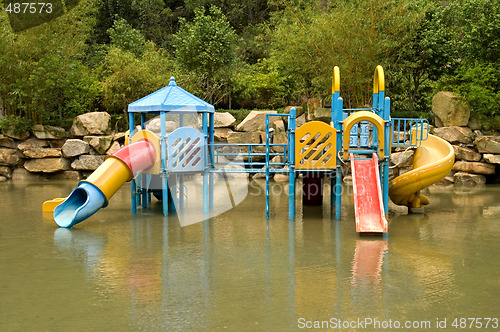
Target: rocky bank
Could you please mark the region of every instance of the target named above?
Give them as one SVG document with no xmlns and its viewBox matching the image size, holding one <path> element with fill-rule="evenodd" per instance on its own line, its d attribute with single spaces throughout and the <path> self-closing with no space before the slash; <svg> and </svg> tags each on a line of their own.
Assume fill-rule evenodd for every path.
<svg viewBox="0 0 500 332">
<path fill-rule="evenodd" d="M 63 128 L 39 125 L 33 126 L 29 132 L 17 134 L 9 131 L 0 134 L 0 181 L 13 180 L 68 179 L 77 180 L 85 178 L 103 162 L 105 156 L 111 154 L 124 145 L 125 133 L 112 133 L 110 115 L 105 112 L 92 112 L 76 117 L 70 130 L 66 132 Z M 436 126 L 430 129 L 431 133 L 450 142 L 454 146 L 456 160 L 452 171 L 440 184 L 448 184 L 481 185 L 487 183 L 497 183 L 500 179 L 500 134 L 496 131 L 486 131 L 481 128 L 476 120 L 470 118 L 470 108 L 462 98 L 449 92 L 440 92 L 434 96 L 432 105 Z M 236 120 L 229 112 L 215 113 L 215 142 L 260 144 L 265 142 L 265 115 L 277 111 L 253 111 L 240 123 L 236 125 Z M 330 122 L 330 110 L 322 107 L 320 99 L 313 98 L 308 101 L 306 108 L 297 107 L 297 127 L 308 121 L 316 120 Z M 395 176 L 411 170 L 414 150 L 410 149 L 395 149 L 391 157 L 391 176 Z M 272 138 L 273 143 L 287 143 L 287 122 L 285 118 L 271 118 Z M 275 180 L 280 181 L 287 181 L 286 175 L 277 174 Z M 281 152 L 283 147 L 275 147 L 275 152 Z M 284 112 L 289 112 L 290 106 Z"/>
</svg>

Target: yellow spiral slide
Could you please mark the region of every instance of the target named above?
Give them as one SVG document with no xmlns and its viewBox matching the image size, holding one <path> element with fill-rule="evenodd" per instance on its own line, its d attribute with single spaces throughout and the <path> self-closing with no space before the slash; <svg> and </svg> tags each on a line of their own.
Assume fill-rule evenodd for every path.
<svg viewBox="0 0 500 332">
<path fill-rule="evenodd" d="M 439 181 L 448 175 L 453 166 L 455 157 L 453 147 L 446 141 L 436 136 L 429 134 L 427 139 L 421 142 L 421 146 L 415 152 L 413 164 L 413 169 L 409 172 L 395 178 L 390 182 L 389 191 L 389 197 L 395 204 L 408 206 L 410 208 L 419 208 L 425 205 L 429 204 L 429 199 L 420 193 L 421 190 Z"/>
</svg>

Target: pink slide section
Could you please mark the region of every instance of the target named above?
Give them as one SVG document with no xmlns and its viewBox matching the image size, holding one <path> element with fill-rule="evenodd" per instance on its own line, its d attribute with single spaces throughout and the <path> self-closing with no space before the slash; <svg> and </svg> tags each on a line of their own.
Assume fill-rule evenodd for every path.
<svg viewBox="0 0 500 332">
<path fill-rule="evenodd" d="M 372 159 L 359 160 L 355 160 L 353 154 L 350 155 L 354 196 L 355 213 L 356 223 L 356 231 L 362 233 L 387 233 L 387 221 L 385 217 L 383 203 L 378 165 L 378 158 L 374 152 Z"/>
</svg>

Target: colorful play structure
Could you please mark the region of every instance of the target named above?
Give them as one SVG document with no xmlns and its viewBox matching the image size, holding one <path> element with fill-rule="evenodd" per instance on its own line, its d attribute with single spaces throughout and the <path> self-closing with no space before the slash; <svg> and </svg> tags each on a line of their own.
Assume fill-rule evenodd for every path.
<svg viewBox="0 0 500 332">
<path fill-rule="evenodd" d="M 331 180 L 331 206 L 338 221 L 341 217 L 342 184 L 343 174 L 350 164 L 354 197 L 356 231 L 362 233 L 388 233 L 387 215 L 389 198 L 396 204 L 407 206 L 412 209 L 428 204 L 430 199 L 419 193 L 422 189 L 441 180 L 449 173 L 454 162 L 454 151 L 450 144 L 438 137 L 428 134 L 428 122 L 424 119 L 390 118 L 390 99 L 385 96 L 385 81 L 383 67 L 377 66 L 374 75 L 372 108 L 343 109 L 343 100 L 340 94 L 340 72 L 338 66 L 333 70 L 332 91 L 331 122 L 309 121 L 296 129 L 296 111 L 293 107 L 288 114 L 266 114 L 265 142 L 260 144 L 214 143 L 214 107 L 179 87 L 173 77 L 167 86 L 129 105 L 129 133 L 124 147 L 105 159 L 104 163 L 65 198 L 58 198 L 44 203 L 43 210 L 52 211 L 55 222 L 61 227 L 71 227 L 89 217 L 107 205 L 114 193 L 127 181 L 131 182 L 131 212 L 136 213 L 138 205 L 145 208 L 151 203 L 152 195 L 162 201 L 163 215 L 182 212 L 190 199 L 201 203 L 202 219 L 208 219 L 219 200 L 214 197 L 215 182 L 225 179 L 227 189 L 231 192 L 226 175 L 232 173 L 265 173 L 266 218 L 270 215 L 270 189 L 271 176 L 277 173 L 289 174 L 289 219 L 295 219 L 296 187 L 297 179 L 302 178 L 303 203 L 322 203 L 323 183 L 326 178 Z M 412 170 L 389 181 L 390 157 L 392 147 L 403 149 L 416 148 Z M 273 117 L 282 117 L 287 123 L 287 143 L 274 143 L 270 124 Z M 195 189 L 197 199 L 192 199 L 193 193 L 188 191 L 183 181 L 197 176 L 200 186 Z M 159 128 L 156 132 L 145 128 L 150 114 L 159 116 Z M 190 114 L 201 120 L 201 128 L 184 122 Z M 311 185 L 321 186 L 320 190 L 311 195 Z M 136 115 L 141 118 L 139 124 L 135 125 Z"/>
</svg>

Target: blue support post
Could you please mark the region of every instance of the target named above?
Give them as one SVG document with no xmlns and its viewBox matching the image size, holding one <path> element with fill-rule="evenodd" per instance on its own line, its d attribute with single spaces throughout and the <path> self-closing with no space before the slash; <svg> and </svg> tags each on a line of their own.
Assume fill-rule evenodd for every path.
<svg viewBox="0 0 500 332">
<path fill-rule="evenodd" d="M 134 177 L 131 181 L 131 213 L 136 213 L 136 183 Z M 130 144 L 131 140 L 132 134 L 135 126 L 134 121 L 134 114 L 133 112 L 129 112 L 129 136 L 128 140 Z"/>
<path fill-rule="evenodd" d="M 343 139 L 342 141 L 343 130 L 342 126 L 343 110 L 343 100 L 340 96 L 336 99 L 335 108 L 336 106 L 334 117 L 334 127 L 337 133 L 336 150 L 337 165 L 335 175 L 336 178 L 334 190 L 335 195 L 335 219 L 340 221 L 341 217 L 341 203 L 342 181 L 341 160 L 339 154 L 342 149 Z"/>
<path fill-rule="evenodd" d="M 209 113 L 209 163 L 210 169 L 214 169 L 214 113 Z M 214 190 L 214 176 L 213 172 L 209 172 L 209 210 L 211 211 L 213 210 Z"/>
<path fill-rule="evenodd" d="M 270 178 L 269 159 L 269 151 L 270 153 L 269 141 L 270 137 L 269 136 L 269 115 L 266 115 L 265 122 L 265 135 L 266 139 L 265 144 L 265 174 L 266 174 L 265 178 L 266 182 L 265 189 L 266 211 L 266 219 L 269 219 L 270 213 L 269 208 L 270 210 L 269 204 L 270 206 L 269 187 Z"/>
<path fill-rule="evenodd" d="M 390 98 L 386 97 L 384 101 L 384 107 L 383 118 L 385 122 L 385 136 L 384 149 L 385 153 L 385 157 L 383 165 L 383 177 L 382 181 L 383 193 L 383 197 L 384 211 L 387 215 L 388 211 L 389 189 L 389 168 L 390 156 L 391 152 L 390 149 L 392 133 L 391 133 L 390 108 Z"/>
<path fill-rule="evenodd" d="M 295 204 L 296 200 L 295 187 L 295 141 L 296 119 L 296 110 L 293 106 L 290 110 L 289 127 L 289 132 L 290 132 L 288 145 L 289 147 L 289 182 L 289 220 L 293 220 L 295 217 Z"/>
<path fill-rule="evenodd" d="M 207 215 L 209 211 L 209 199 L 210 201 L 209 192 L 209 181 L 208 174 L 210 165 L 208 155 L 208 149 L 204 149 L 203 160 L 204 165 L 203 170 L 203 211 L 204 215 Z M 209 142 L 208 123 L 207 113 L 205 111 L 202 115 L 202 123 L 204 138 L 205 142 Z"/>
<path fill-rule="evenodd" d="M 160 114 L 161 129 L 160 138 L 160 146 L 161 168 L 161 172 L 162 192 L 163 200 L 162 198 L 163 215 L 166 216 L 168 215 L 169 207 L 169 192 L 168 183 L 167 178 L 168 180 L 167 159 L 167 146 L 166 142 L 167 138 L 166 133 L 166 116 L 165 111 L 161 111 Z"/>
</svg>

